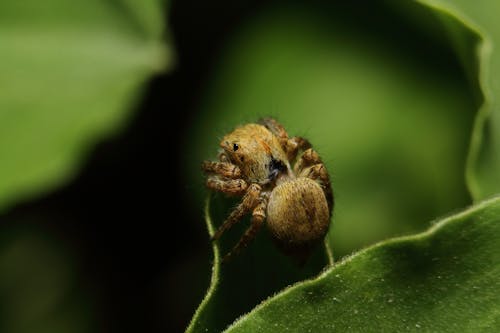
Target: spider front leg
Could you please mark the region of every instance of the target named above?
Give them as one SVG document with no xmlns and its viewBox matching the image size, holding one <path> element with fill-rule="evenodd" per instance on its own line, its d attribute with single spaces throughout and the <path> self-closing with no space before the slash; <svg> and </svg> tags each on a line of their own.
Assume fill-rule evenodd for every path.
<svg viewBox="0 0 500 333">
<path fill-rule="evenodd" d="M 224 179 L 217 175 L 211 175 L 207 177 L 206 184 L 207 188 L 216 191 L 225 193 L 231 195 L 242 195 L 248 190 L 248 185 L 246 181 L 242 179 Z"/>
<path fill-rule="evenodd" d="M 304 169 L 313 165 L 318 164 L 322 164 L 322 161 L 319 155 L 316 151 L 311 148 L 307 148 L 309 149 L 305 150 L 297 161 L 294 167 L 294 172 L 296 175 L 300 175 L 303 170 Z"/>
<path fill-rule="evenodd" d="M 261 191 L 261 187 L 256 184 L 251 184 L 248 188 L 243 198 L 241 203 L 233 210 L 225 221 L 213 235 L 212 240 L 217 240 L 224 232 L 230 228 L 258 205 L 260 200 L 259 199 Z"/>
<path fill-rule="evenodd" d="M 233 179 L 240 178 L 242 174 L 240 168 L 236 165 L 229 162 L 221 162 L 207 161 L 202 162 L 202 168 L 205 172 L 210 173 L 215 173 L 220 175 L 224 177 Z"/>
<path fill-rule="evenodd" d="M 251 224 L 249 228 L 245 232 L 233 249 L 224 256 L 222 260 L 223 263 L 228 262 L 232 258 L 240 253 L 242 249 L 246 248 L 251 242 L 253 240 L 260 229 L 264 221 L 266 216 L 265 211 L 267 203 L 267 200 L 263 199 L 255 208 L 252 213 Z"/>
<path fill-rule="evenodd" d="M 285 150 L 287 154 L 289 161 L 293 161 L 296 158 L 297 154 L 300 150 L 304 150 L 312 148 L 310 143 L 307 139 L 300 137 L 293 137 L 287 141 Z"/>
<path fill-rule="evenodd" d="M 207 177 L 206 186 L 210 189 L 232 195 L 242 195 L 247 190 L 248 186 L 245 180 L 239 178 L 242 176 L 240 168 L 238 166 L 231 163 L 225 158 L 222 158 L 226 155 L 221 154 L 219 157 L 222 162 L 208 161 L 204 161 L 202 164 L 202 168 L 205 173 L 213 173 Z"/>
<path fill-rule="evenodd" d="M 300 158 L 297 162 L 294 167 L 294 173 L 300 177 L 304 177 L 312 179 L 318 182 L 322 187 L 331 213 L 334 203 L 334 199 L 330 181 L 328 173 L 322 161 L 317 152 L 310 148 L 302 154 Z"/>
</svg>

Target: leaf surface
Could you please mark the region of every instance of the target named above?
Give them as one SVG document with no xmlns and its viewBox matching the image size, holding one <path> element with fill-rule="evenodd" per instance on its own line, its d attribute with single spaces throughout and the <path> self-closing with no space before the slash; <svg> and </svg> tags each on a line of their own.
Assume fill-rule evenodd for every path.
<svg viewBox="0 0 500 333">
<path fill-rule="evenodd" d="M 494 332 L 500 330 L 500 295 L 498 291 L 500 284 L 500 196 L 478 204 L 460 213 L 442 220 L 424 233 L 412 236 L 390 240 L 371 247 L 345 259 L 323 273 L 318 278 L 300 283 L 267 300 L 250 313 L 239 319 L 225 332 L 331 332 L 335 330 L 361 332 L 401 331 L 430 332 Z"/>
</svg>

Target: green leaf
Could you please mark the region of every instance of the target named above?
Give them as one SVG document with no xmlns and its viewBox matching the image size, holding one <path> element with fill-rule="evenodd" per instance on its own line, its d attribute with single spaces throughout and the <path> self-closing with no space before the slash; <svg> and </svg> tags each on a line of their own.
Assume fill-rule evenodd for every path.
<svg viewBox="0 0 500 333">
<path fill-rule="evenodd" d="M 474 199 L 478 200 L 500 193 L 500 134 L 500 106 L 495 97 L 500 94 L 500 87 L 497 83 L 496 77 L 500 74 L 500 59 L 494 46 L 500 44 L 500 24 L 492 13 L 497 13 L 500 9 L 500 4 L 492 0 L 488 0 L 472 3 L 467 1 L 455 0 L 434 1 L 430 0 L 418 1 L 434 10 L 447 28 L 450 38 L 454 45 L 458 55 L 468 73 L 472 88 L 478 97 L 479 110 L 475 120 L 468 159 L 466 176 L 469 189 Z M 473 33 L 473 37 L 458 33 L 454 27 L 448 24 L 451 16 Z"/>
<path fill-rule="evenodd" d="M 0 9 L 0 115 L 0 211 L 19 200 L 29 198 L 64 182 L 76 172 L 84 156 L 95 142 L 104 136 L 109 135 L 123 126 L 141 92 L 141 87 L 152 74 L 167 67 L 170 58 L 168 50 L 161 40 L 164 33 L 163 4 L 160 0 L 140 1 L 103 1 L 95 0 L 75 2 L 62 0 L 32 1 L 1 1 Z"/>
<path fill-rule="evenodd" d="M 466 49 L 459 50 L 464 61 L 464 66 L 472 73 L 471 80 L 476 90 L 480 92 L 482 105 L 476 118 L 468 162 L 468 169 L 467 176 L 469 185 L 475 199 L 485 198 L 500 192 L 500 103 L 497 98 L 500 94 L 500 85 L 497 80 L 500 75 L 500 56 L 497 48 L 500 43 L 500 22 L 495 14 L 500 12 L 500 2 L 493 0 L 487 0 L 471 2 L 464 0 L 446 0 L 442 1 L 421 1 L 431 6 L 457 17 L 463 24 L 476 33 L 477 37 L 475 45 Z"/>
<path fill-rule="evenodd" d="M 438 332 L 495 332 L 500 330 L 500 212 L 500 196 L 491 200 L 480 203 L 460 213 L 442 220 L 423 234 L 390 240 L 371 247 L 343 260 L 313 280 L 302 282 L 265 301 L 254 310 L 236 321 L 226 332 L 390 332 L 413 331 Z"/>
</svg>

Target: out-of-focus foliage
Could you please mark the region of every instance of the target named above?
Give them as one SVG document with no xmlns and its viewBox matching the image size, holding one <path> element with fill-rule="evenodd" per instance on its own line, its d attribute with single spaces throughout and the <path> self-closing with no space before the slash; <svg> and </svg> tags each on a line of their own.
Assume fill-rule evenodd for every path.
<svg viewBox="0 0 500 333">
<path fill-rule="evenodd" d="M 384 28 L 351 11 L 353 23 L 348 24 L 330 7 L 270 11 L 267 15 L 251 21 L 221 58 L 221 65 L 202 111 L 201 123 L 217 126 L 198 128 L 200 135 L 190 146 L 198 148 L 196 159 L 213 158 L 218 137 L 239 124 L 254 121 L 261 116 L 273 115 L 284 123 L 291 134 L 306 136 L 319 151 L 332 175 L 337 202 L 327 244 L 338 257 L 380 239 L 425 229 L 431 219 L 466 205 L 471 201 L 468 192 L 477 200 L 499 192 L 498 152 L 496 116 L 485 118 L 496 106 L 491 100 L 495 66 L 489 71 L 488 47 L 492 42 L 487 32 L 455 7 L 432 1 L 405 3 L 387 0 L 382 7 L 387 15 L 401 16 L 405 21 L 384 23 L 389 32 L 376 34 Z M 469 330 L 483 328 L 488 330 L 498 326 L 498 298 L 493 296 L 499 283 L 496 264 L 498 260 L 498 203 L 497 199 L 445 220 L 438 232 L 434 229 L 422 235 L 385 242 L 340 263 L 318 279 L 299 283 L 294 287 L 265 301 L 254 311 L 240 318 L 232 329 L 248 332 L 256 330 L 329 331 L 334 327 L 343 330 L 363 331 L 372 327 L 360 318 L 365 311 L 371 321 L 383 321 L 385 330 L 451 330 L 455 321 L 464 319 L 462 307 L 475 308 L 469 314 Z M 244 311 L 229 317 L 234 311 L 236 284 L 265 289 L 253 279 L 272 276 L 266 267 L 274 260 L 277 266 L 285 259 L 272 258 L 264 240 L 258 240 L 235 267 L 214 267 L 211 287 L 187 331 L 218 331 L 259 303 L 249 297 Z M 447 57 L 457 60 L 464 68 L 463 77 L 454 76 L 443 66 L 419 54 L 418 40 L 398 39 L 394 29 L 404 29 L 406 24 L 414 26 L 426 38 L 453 50 Z M 485 1 L 474 12 L 478 17 L 489 16 L 487 29 L 493 29 L 494 6 Z M 479 252 L 460 256 L 468 260 L 449 260 L 442 266 L 435 261 L 453 257 L 465 243 Z M 233 272 L 249 265 L 256 270 L 243 285 Z M 209 211 L 209 230 L 220 224 L 228 212 Z M 428 318 L 449 318 L 449 325 L 434 324 Z M 470 296 L 470 289 L 483 289 L 480 294 Z M 466 302 L 457 308 L 456 295 Z M 222 252 L 228 248 L 229 241 L 222 240 Z M 335 281 L 337 273 L 350 282 Z M 398 304 L 381 305 L 390 299 Z M 410 249 L 411 256 L 405 257 L 405 249 Z M 208 137 L 215 138 L 211 149 Z M 334 317 L 342 309 L 341 318 Z M 438 304 L 438 310 L 428 304 Z"/>
<path fill-rule="evenodd" d="M 42 1 L 0 1 L 0 211 L 17 201 L 30 197 L 65 181 L 76 171 L 88 147 L 101 137 L 115 130 L 125 121 L 143 83 L 153 72 L 164 69 L 169 62 L 170 56 L 160 38 L 164 32 L 163 5 L 160 1 L 104 1 L 94 0 L 77 2 L 61 0 Z"/>
<path fill-rule="evenodd" d="M 169 49 L 163 42 L 165 30 L 164 3 L 160 1 L 102 1 L 98 0 L 80 1 L 51 0 L 45 1 L 8 1 L 0 1 L 0 213 L 19 201 L 29 199 L 66 181 L 78 170 L 88 149 L 104 136 L 116 131 L 126 120 L 140 94 L 142 85 L 154 73 L 167 68 L 171 58 Z M 10 220 L 0 219 L 3 227 L 0 239 L 0 331 L 12 333 L 35 332 L 39 333 L 96 332 L 95 311 L 79 280 L 77 263 L 62 241 L 42 228 L 27 228 L 33 221 L 21 221 L 13 228 Z"/>
<path fill-rule="evenodd" d="M 215 157 L 219 138 L 239 124 L 257 121 L 259 117 L 271 115 L 283 123 L 291 135 L 300 135 L 309 139 L 322 157 L 331 175 L 336 201 L 332 227 L 329 236 L 336 256 L 341 256 L 386 237 L 425 229 L 432 218 L 466 205 L 469 201 L 464 179 L 465 162 L 474 113 L 471 93 L 465 80 L 413 56 L 396 44 L 391 33 L 379 34 L 369 31 L 360 31 L 348 23 L 336 21 L 334 9 L 327 11 L 288 7 L 276 9 L 249 23 L 230 45 L 220 60 L 220 72 L 214 75 L 214 81 L 199 116 L 198 126 L 191 132 L 198 134 L 189 145 L 195 152 L 189 155 L 193 178 L 201 178 L 198 161 Z"/>
<path fill-rule="evenodd" d="M 84 333 L 95 332 L 96 326 L 96 319 L 91 298 L 81 288 L 77 288 L 78 278 L 77 264 L 63 244 L 46 231 L 36 227 L 29 231 L 22 228 L 16 228 L 10 233 L 1 235 L 0 240 L 0 332 L 19 333 L 33 332 L 42 333 Z"/>
<path fill-rule="evenodd" d="M 465 50 L 473 55 L 468 60 L 464 54 L 464 65 L 472 75 L 472 81 L 482 93 L 483 103 L 476 121 L 473 139 L 471 145 L 471 154 L 469 162 L 468 178 L 470 187 L 475 199 L 480 199 L 488 197 L 500 192 L 500 104 L 499 100 L 500 92 L 500 56 L 498 49 L 500 42 L 500 22 L 497 15 L 500 11 L 500 2 L 491 0 L 485 0 L 474 2 L 463 0 L 446 0 L 443 4 L 437 3 L 436 6 L 441 6 L 452 11 L 456 15 L 462 18 L 464 23 L 479 34 L 480 41 L 475 49 Z"/>
</svg>

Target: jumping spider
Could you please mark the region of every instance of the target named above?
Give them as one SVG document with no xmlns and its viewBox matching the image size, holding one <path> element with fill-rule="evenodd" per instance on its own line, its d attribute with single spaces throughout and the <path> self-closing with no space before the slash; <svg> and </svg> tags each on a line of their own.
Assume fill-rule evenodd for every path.
<svg viewBox="0 0 500 333">
<path fill-rule="evenodd" d="M 254 239 L 263 222 L 267 219 L 267 227 L 278 246 L 284 253 L 297 259 L 300 263 L 304 263 L 313 247 L 327 234 L 333 207 L 333 196 L 328 173 L 317 152 L 312 149 L 310 144 L 306 139 L 299 137 L 290 138 L 282 125 L 272 118 L 264 118 L 257 124 L 253 123 L 238 127 L 224 137 L 220 143 L 219 161 L 203 161 L 202 168 L 208 175 L 206 184 L 209 189 L 236 196 L 243 196 L 242 200 L 213 235 L 212 240 L 217 240 L 223 233 L 251 212 L 251 224 L 234 248 L 223 258 L 223 262 L 240 252 L 244 248 Z M 298 151 L 303 152 L 297 159 Z"/>
</svg>

